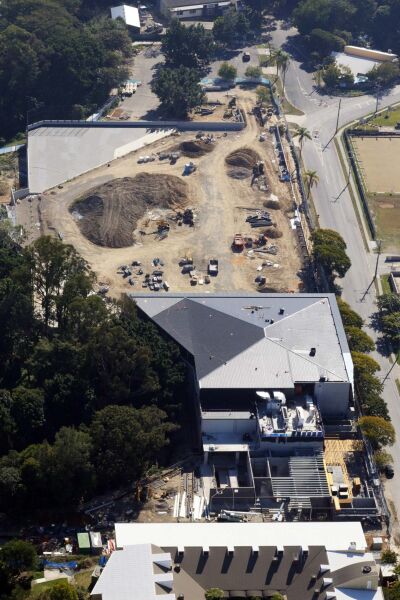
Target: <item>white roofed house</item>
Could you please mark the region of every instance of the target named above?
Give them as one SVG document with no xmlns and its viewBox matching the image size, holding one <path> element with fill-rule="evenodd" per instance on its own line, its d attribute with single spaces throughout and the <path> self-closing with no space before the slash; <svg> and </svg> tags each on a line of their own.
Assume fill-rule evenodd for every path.
<svg viewBox="0 0 400 600">
<path fill-rule="evenodd" d="M 111 7 L 111 16 L 113 20 L 118 18 L 122 19 L 127 26 L 132 29 L 135 33 L 139 33 L 141 25 L 140 22 L 139 8 L 127 5 L 119 5 L 121 6 Z"/>
</svg>

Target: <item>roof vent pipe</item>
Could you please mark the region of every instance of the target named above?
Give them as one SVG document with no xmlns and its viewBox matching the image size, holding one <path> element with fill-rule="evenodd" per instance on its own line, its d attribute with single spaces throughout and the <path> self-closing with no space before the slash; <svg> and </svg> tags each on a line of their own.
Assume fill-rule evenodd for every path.
<svg viewBox="0 0 400 600">
<path fill-rule="evenodd" d="M 316 349 L 315 347 L 311 347 L 309 355 L 313 357 L 314 356 L 316 355 Z"/>
<path fill-rule="evenodd" d="M 320 567 L 319 571 L 320 575 L 321 575 L 330 571 L 330 566 L 327 564 L 321 564 Z"/>
<path fill-rule="evenodd" d="M 282 306 L 279 310 L 279 314 L 282 315 L 285 313 L 285 310 Z"/>
</svg>

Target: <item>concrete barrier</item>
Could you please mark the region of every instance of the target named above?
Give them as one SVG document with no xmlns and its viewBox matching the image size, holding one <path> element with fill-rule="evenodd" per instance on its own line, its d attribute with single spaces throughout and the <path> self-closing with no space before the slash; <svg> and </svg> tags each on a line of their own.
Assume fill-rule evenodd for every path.
<svg viewBox="0 0 400 600">
<path fill-rule="evenodd" d="M 136 129 L 146 129 L 152 131 L 156 131 L 162 129 L 175 129 L 179 131 L 241 131 L 245 126 L 242 114 L 240 116 L 241 120 L 237 122 L 229 122 L 219 121 L 214 122 L 210 121 L 206 122 L 186 121 L 93 121 L 71 120 L 43 120 L 28 125 L 27 132 L 44 127 L 61 128 L 103 128 Z"/>
</svg>

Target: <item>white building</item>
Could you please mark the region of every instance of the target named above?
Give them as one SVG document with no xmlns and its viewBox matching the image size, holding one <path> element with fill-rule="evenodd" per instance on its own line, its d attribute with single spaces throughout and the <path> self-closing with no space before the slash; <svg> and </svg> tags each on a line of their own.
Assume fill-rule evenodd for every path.
<svg viewBox="0 0 400 600">
<path fill-rule="evenodd" d="M 111 16 L 113 20 L 119 18 L 123 20 L 126 24 L 128 26 L 137 32 L 141 31 L 140 30 L 140 23 L 139 8 L 126 5 L 122 5 L 115 7 L 111 7 Z"/>
<path fill-rule="evenodd" d="M 290 600 L 384 600 L 379 584 L 379 571 L 372 554 L 367 551 L 365 539 L 360 522 L 334 523 L 291 523 L 116 523 L 115 528 L 117 549 L 111 556 L 91 594 L 92 600 L 176 600 L 204 600 L 205 590 L 215 587 L 223 589 L 225 598 L 269 597 L 278 591 Z"/>
</svg>

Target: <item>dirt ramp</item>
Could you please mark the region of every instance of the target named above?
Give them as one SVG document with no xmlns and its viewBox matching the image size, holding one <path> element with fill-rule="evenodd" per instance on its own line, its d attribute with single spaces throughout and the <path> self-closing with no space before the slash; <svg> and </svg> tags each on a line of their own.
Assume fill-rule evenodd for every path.
<svg viewBox="0 0 400 600">
<path fill-rule="evenodd" d="M 189 141 L 185 141 L 180 144 L 179 149 L 183 155 L 190 158 L 194 158 L 202 156 L 213 151 L 214 149 L 214 144 L 210 142 L 206 142 L 202 140 L 193 140 Z"/>
<path fill-rule="evenodd" d="M 188 201 L 188 187 L 186 183 L 176 176 L 161 174 L 140 173 L 133 178 L 128 177 L 120 179 L 116 179 L 89 190 L 85 196 L 75 201 L 70 210 L 76 218 L 82 234 L 92 242 L 100 246 L 115 248 L 130 246 L 135 240 L 133 234 L 139 219 L 143 217 L 147 211 L 155 208 L 176 209 L 184 207 Z"/>
</svg>

